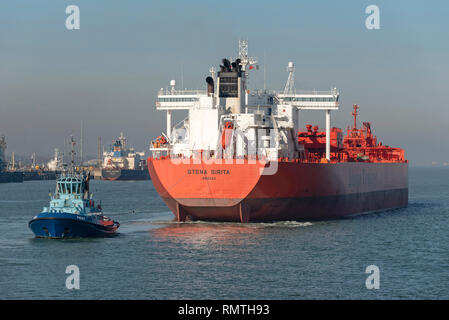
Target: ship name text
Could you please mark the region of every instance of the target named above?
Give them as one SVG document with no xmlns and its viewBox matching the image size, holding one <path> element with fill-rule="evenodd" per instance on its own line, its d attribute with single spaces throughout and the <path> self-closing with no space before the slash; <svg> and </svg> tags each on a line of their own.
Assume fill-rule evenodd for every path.
<svg viewBox="0 0 449 320">
<path fill-rule="evenodd" d="M 207 175 L 210 171 L 210 174 L 215 175 L 228 175 L 230 174 L 230 170 L 225 169 L 221 170 L 216 169 L 212 169 L 208 171 L 207 169 L 188 169 L 187 172 L 187 174 L 194 174 Z"/>
</svg>

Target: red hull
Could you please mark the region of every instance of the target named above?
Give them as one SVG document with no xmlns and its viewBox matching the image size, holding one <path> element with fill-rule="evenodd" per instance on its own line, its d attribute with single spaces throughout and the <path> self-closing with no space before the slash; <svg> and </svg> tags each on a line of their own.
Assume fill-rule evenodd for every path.
<svg viewBox="0 0 449 320">
<path fill-rule="evenodd" d="M 175 164 L 169 159 L 158 159 L 148 158 L 148 169 L 156 189 L 178 221 L 193 220 L 226 221 L 241 221 L 312 220 L 337 218 L 364 212 L 408 206 L 408 163 L 358 163 L 354 162 L 336 163 L 309 163 L 279 162 L 275 175 L 260 175 L 260 171 L 269 164 L 258 163 L 232 164 Z"/>
</svg>

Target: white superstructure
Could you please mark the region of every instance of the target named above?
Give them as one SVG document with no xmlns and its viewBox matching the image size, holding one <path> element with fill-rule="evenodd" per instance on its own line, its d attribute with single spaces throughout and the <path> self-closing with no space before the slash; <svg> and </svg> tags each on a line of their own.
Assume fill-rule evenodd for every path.
<svg viewBox="0 0 449 320">
<path fill-rule="evenodd" d="M 132 170 L 141 169 L 141 164 L 145 156 L 144 152 L 137 152 L 132 148 L 127 148 L 126 141 L 126 137 L 121 133 L 120 137 L 112 143 L 108 151 L 103 152 L 103 160 L 102 169 L 128 169 Z"/>
<path fill-rule="evenodd" d="M 59 149 L 55 148 L 55 151 L 53 159 L 52 159 L 47 163 L 47 167 L 49 171 L 62 171 L 63 169 L 63 163 L 62 156 L 59 151 Z"/>
<path fill-rule="evenodd" d="M 217 76 L 207 77 L 207 90 L 177 90 L 172 79 L 169 89 L 160 89 L 156 103 L 156 109 L 167 111 L 167 128 L 161 145 L 160 140 L 153 141 L 150 148 L 155 156 L 166 154 L 188 158 L 199 152 L 208 152 L 210 157 L 222 157 L 243 158 L 257 155 L 272 158 L 284 157 L 301 159 L 303 151 L 297 142 L 298 124 L 301 110 L 323 110 L 326 115 L 326 158 L 330 161 L 330 112 L 339 108 L 339 90 L 301 92 L 294 89 L 294 63 L 289 61 L 287 68 L 289 75 L 284 91 L 248 90 L 248 71 L 255 69 L 256 59 L 248 57 L 248 48 L 247 41 L 240 41 L 239 57 L 232 62 L 224 58 Z M 188 117 L 172 127 L 172 112 L 177 110 L 188 110 Z"/>
</svg>

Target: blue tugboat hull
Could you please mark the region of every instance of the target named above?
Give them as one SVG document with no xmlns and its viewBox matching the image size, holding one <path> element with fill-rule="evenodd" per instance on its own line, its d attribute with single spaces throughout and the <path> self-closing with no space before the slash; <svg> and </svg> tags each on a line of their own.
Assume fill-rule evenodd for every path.
<svg viewBox="0 0 449 320">
<path fill-rule="evenodd" d="M 46 238 L 74 238 L 97 237 L 103 237 L 117 235 L 116 231 L 119 226 L 118 222 L 114 221 L 112 225 L 103 225 L 96 217 L 82 216 L 77 214 L 63 213 L 41 213 L 29 222 L 29 227 L 37 237 Z"/>
</svg>

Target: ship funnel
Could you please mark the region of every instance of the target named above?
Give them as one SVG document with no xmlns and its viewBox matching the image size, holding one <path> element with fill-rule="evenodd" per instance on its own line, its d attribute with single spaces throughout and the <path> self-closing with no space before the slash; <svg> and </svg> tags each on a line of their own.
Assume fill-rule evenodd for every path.
<svg viewBox="0 0 449 320">
<path fill-rule="evenodd" d="M 241 70 L 241 58 L 240 60 L 239 58 L 235 60 L 236 70 L 238 72 L 242 71 Z"/>
<path fill-rule="evenodd" d="M 209 76 L 209 77 L 206 78 L 207 86 L 207 92 L 208 96 L 212 96 L 214 93 L 214 82 L 213 78 Z"/>
<path fill-rule="evenodd" d="M 224 58 L 222 61 L 223 63 L 223 65 L 225 69 L 225 71 L 230 72 L 231 70 L 231 64 L 229 60 Z"/>
</svg>

